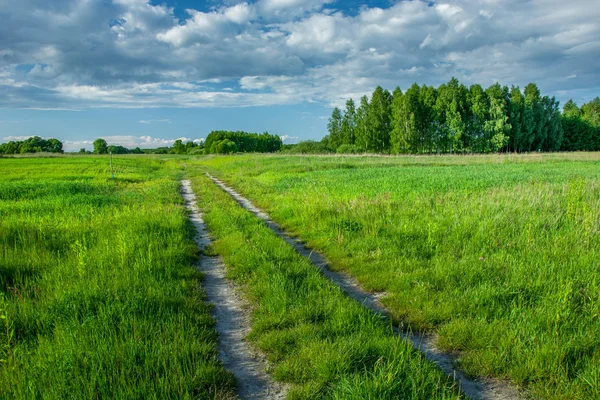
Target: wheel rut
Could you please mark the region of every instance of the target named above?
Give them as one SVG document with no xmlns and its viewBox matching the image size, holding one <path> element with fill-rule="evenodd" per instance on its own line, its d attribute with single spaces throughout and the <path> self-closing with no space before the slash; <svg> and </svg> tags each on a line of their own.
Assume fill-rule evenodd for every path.
<svg viewBox="0 0 600 400">
<path fill-rule="evenodd" d="M 263 211 L 257 207 L 249 200 L 227 185 L 220 180 L 207 173 L 206 175 L 218 186 L 239 203 L 242 207 L 251 212 L 259 218 L 278 236 L 287 242 L 301 255 L 305 257 L 329 279 L 343 290 L 347 295 L 360 303 L 368 309 L 374 312 L 391 318 L 391 313 L 380 302 L 377 294 L 370 293 L 364 290 L 353 277 L 330 269 L 329 263 L 323 255 L 313 249 L 306 247 L 300 240 L 291 237 Z M 517 388 L 506 381 L 490 378 L 471 379 L 464 373 L 454 367 L 454 357 L 446 353 L 435 346 L 435 336 L 412 333 L 403 330 L 396 326 L 394 331 L 419 351 L 430 361 L 437 365 L 446 375 L 455 380 L 464 394 L 473 399 L 480 400 L 510 400 L 523 398 Z"/>
<path fill-rule="evenodd" d="M 202 254 L 198 266 L 204 277 L 202 285 L 210 303 L 214 306 L 213 315 L 216 321 L 216 330 L 219 335 L 219 358 L 227 369 L 233 373 L 237 381 L 238 395 L 240 399 L 256 400 L 261 399 L 277 400 L 285 398 L 285 386 L 274 382 L 266 372 L 268 365 L 264 357 L 252 349 L 246 339 L 247 335 L 250 330 L 249 311 L 249 306 L 239 294 L 235 286 L 225 278 L 225 268 L 220 258 Z M 190 212 L 190 220 L 195 227 L 196 233 L 194 240 L 201 251 L 205 250 L 211 242 L 189 180 L 181 180 L 181 194 L 185 202 L 185 206 Z"/>
</svg>

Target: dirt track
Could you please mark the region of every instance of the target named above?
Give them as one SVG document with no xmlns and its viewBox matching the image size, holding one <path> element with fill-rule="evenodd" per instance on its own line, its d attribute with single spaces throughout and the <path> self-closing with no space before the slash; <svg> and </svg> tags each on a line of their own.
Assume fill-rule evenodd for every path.
<svg viewBox="0 0 600 400">
<path fill-rule="evenodd" d="M 216 320 L 216 329 L 219 335 L 219 357 L 226 368 L 234 374 L 237 380 L 238 394 L 241 399 L 285 399 L 285 389 L 283 385 L 274 382 L 266 372 L 267 364 L 264 357 L 252 350 L 246 340 L 247 335 L 250 329 L 248 305 L 238 293 L 234 285 L 226 279 L 224 266 L 220 258 L 202 255 L 198 268 L 204 275 L 203 288 L 207 295 L 209 301 L 214 307 L 213 315 Z M 194 239 L 200 250 L 204 250 L 210 243 L 210 238 L 206 229 L 189 180 L 182 180 L 181 185 L 181 194 L 185 201 L 185 206 L 190 212 L 190 220 L 193 224 L 197 233 Z"/>
<path fill-rule="evenodd" d="M 271 230 L 281 238 L 294 247 L 297 252 L 308 259 L 329 279 L 337 285 L 350 297 L 354 299 L 372 311 L 389 317 L 390 313 L 379 301 L 377 295 L 369 293 L 362 289 L 355 279 L 345 274 L 331 270 L 327 261 L 323 255 L 307 247 L 298 240 L 287 235 L 279 225 L 275 222 L 264 212 L 258 208 L 250 201 L 219 180 L 207 174 L 210 179 L 232 197 L 243 207 L 264 221 Z M 509 400 L 522 398 L 518 390 L 507 382 L 494 379 L 471 379 L 462 372 L 454 368 L 454 362 L 453 357 L 443 352 L 435 346 L 435 340 L 433 336 L 409 333 L 396 328 L 396 332 L 400 335 L 416 349 L 423 353 L 427 359 L 436 364 L 443 372 L 456 381 L 464 394 L 473 399 L 490 400 Z"/>
</svg>

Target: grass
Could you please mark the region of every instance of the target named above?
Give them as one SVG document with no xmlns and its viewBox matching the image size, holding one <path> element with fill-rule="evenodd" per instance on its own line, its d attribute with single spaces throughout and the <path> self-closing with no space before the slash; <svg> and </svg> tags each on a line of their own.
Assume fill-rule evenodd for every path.
<svg viewBox="0 0 600 400">
<path fill-rule="evenodd" d="M 193 267 L 197 251 L 191 240 L 187 219 L 178 190 L 179 169 L 174 161 L 135 157 L 115 157 L 117 179 L 111 181 L 105 157 L 62 157 L 58 158 L 18 158 L 0 159 L 0 331 L 0 397 L 20 399 L 40 398 L 203 399 L 231 397 L 235 387 L 233 378 L 218 361 L 214 323 L 200 287 L 200 275 Z"/>
<path fill-rule="evenodd" d="M 389 321 L 368 311 L 342 293 L 340 289 L 326 279 L 305 259 L 296 253 L 294 249 L 272 233 L 266 225 L 241 207 L 202 174 L 195 174 L 192 167 L 189 174 L 196 175 L 192 183 L 209 230 L 215 239 L 211 251 L 222 256 L 228 268 L 227 276 L 242 286 L 253 307 L 250 340 L 267 355 L 273 366 L 271 373 L 276 380 L 290 383 L 289 399 L 458 399 L 459 395 L 454 385 L 436 368 L 394 334 Z"/>
<path fill-rule="evenodd" d="M 366 289 L 385 293 L 383 300 L 397 321 L 413 329 L 438 333 L 438 346 L 458 354 L 461 368 L 473 375 L 506 378 L 522 386 L 534 397 L 557 399 L 591 399 L 600 398 L 600 180 L 600 153 L 575 154 L 419 157 L 338 157 L 246 156 L 204 158 L 198 164 L 229 183 L 271 214 L 274 219 L 328 257 L 336 269 L 344 270 L 356 277 Z M 230 243 L 215 248 L 222 252 L 235 245 Z M 244 274 L 255 273 L 238 266 Z M 248 239 L 238 233 L 240 243 Z M 241 263 L 246 255 L 230 263 Z M 293 313 L 284 313 L 286 322 Z M 261 280 L 271 281 L 267 273 Z"/>
</svg>

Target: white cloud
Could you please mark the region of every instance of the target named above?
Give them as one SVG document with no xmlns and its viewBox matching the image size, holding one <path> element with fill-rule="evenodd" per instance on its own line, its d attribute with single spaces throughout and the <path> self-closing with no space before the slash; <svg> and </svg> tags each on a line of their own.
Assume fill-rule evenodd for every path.
<svg viewBox="0 0 600 400">
<path fill-rule="evenodd" d="M 339 105 L 349 96 L 355 97 L 372 91 L 376 85 L 409 87 L 413 82 L 438 85 L 454 75 L 466 83 L 492 84 L 496 79 L 505 84 L 523 85 L 535 80 L 544 93 L 585 98 L 600 91 L 600 23 L 600 9 L 593 1 L 569 2 L 558 0 L 523 1 L 449 0 L 432 4 L 422 0 L 396 2 L 386 9 L 364 6 L 354 15 L 344 9 L 344 2 L 324 0 L 284 0 L 232 1 L 205 12 L 190 9 L 186 18 L 181 22 L 169 6 L 152 4 L 146 0 L 91 1 L 87 0 L 28 1 L 4 3 L 3 12 L 8 16 L 0 26 L 0 108 L 81 109 L 92 107 L 229 107 L 316 102 Z"/>
<path fill-rule="evenodd" d="M 30 138 L 34 136 L 35 135 L 22 135 L 20 136 L 7 136 L 0 138 L 0 142 L 18 141 L 22 141 Z M 43 139 L 47 139 L 49 138 L 45 138 Z"/>
<path fill-rule="evenodd" d="M 295 136 L 283 135 L 279 137 L 283 140 L 281 141 L 287 144 L 293 144 L 298 142 L 299 141 L 299 137 Z"/>
</svg>

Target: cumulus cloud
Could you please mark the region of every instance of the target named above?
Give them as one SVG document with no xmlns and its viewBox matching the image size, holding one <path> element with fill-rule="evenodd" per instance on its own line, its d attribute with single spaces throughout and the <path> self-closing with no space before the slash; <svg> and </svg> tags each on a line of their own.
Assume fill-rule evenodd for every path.
<svg viewBox="0 0 600 400">
<path fill-rule="evenodd" d="M 80 0 L 23 0 L 18 2 L 0 0 L 0 93 L 0 108 L 79 109 L 90 107 L 232 107 L 316 102 L 340 106 L 346 98 L 366 94 L 379 84 L 392 88 L 396 85 L 406 88 L 414 82 L 438 85 L 454 76 L 467 83 L 523 85 L 535 80 L 545 93 L 582 100 L 597 95 L 600 90 L 600 9 L 593 0 L 566 2 L 559 0 L 521 1 L 476 1 L 446 0 L 433 3 L 421 0 L 396 2 L 385 9 L 364 5 L 358 10 L 347 10 L 342 0 L 273 0 L 213 2 L 214 7 L 203 10 L 188 9 L 183 17 L 175 15 L 174 3 L 167 1 L 156 6 L 147 0 L 120 0 L 102 1 Z"/>
<path fill-rule="evenodd" d="M 30 138 L 34 136 L 35 135 L 24 135 L 26 136 L 20 135 L 22 136 L 7 136 L 0 138 L 0 142 L 18 141 L 22 141 Z M 44 137 L 44 139 L 49 139 L 46 137 Z"/>
<path fill-rule="evenodd" d="M 295 136 L 285 135 L 280 136 L 280 137 L 283 143 L 289 144 L 293 144 L 298 142 L 299 141 L 299 137 Z"/>
</svg>

